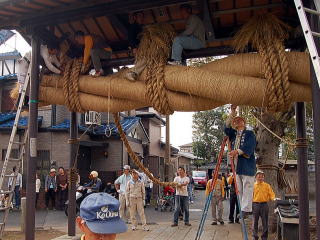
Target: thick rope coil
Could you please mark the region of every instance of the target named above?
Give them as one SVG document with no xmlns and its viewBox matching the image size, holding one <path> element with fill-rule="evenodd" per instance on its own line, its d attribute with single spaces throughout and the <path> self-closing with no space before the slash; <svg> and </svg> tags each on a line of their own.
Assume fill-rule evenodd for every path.
<svg viewBox="0 0 320 240">
<path fill-rule="evenodd" d="M 266 95 L 268 102 L 266 106 L 269 111 L 287 111 L 290 106 L 291 95 L 289 89 L 289 81 L 288 77 L 289 69 L 287 57 L 285 53 L 284 41 L 288 36 L 288 31 L 290 27 L 281 21 L 275 16 L 269 13 L 268 14 L 255 16 L 248 21 L 236 35 L 234 43 L 234 46 L 237 51 L 242 51 L 250 44 L 256 49 L 262 58 L 264 65 L 263 73 L 267 81 L 266 86 Z M 264 105 L 263 101 L 262 105 Z"/>
<path fill-rule="evenodd" d="M 168 58 L 170 54 L 170 47 L 172 43 L 175 33 L 171 26 L 167 24 L 157 24 L 159 25 L 146 26 L 144 29 L 142 38 L 138 49 L 136 58 L 146 62 L 146 84 L 147 96 L 153 108 L 162 114 L 169 115 L 175 112 L 170 108 L 167 96 L 167 91 L 165 86 L 164 77 L 164 69 Z"/>
<path fill-rule="evenodd" d="M 178 184 L 174 182 L 162 182 L 158 179 L 153 176 L 149 170 L 145 168 L 138 157 L 134 152 L 131 147 L 128 141 L 120 123 L 120 119 L 118 114 L 116 113 L 113 114 L 115 122 L 115 123 L 119 132 L 121 139 L 125 145 L 127 151 L 130 157 L 139 168 L 140 169 L 153 181 L 153 183 L 163 186 L 169 186 L 167 185 L 174 187 Z"/>
<path fill-rule="evenodd" d="M 65 102 L 65 104 L 69 110 L 69 111 L 74 112 L 85 112 L 82 108 L 80 103 L 78 89 L 79 91 L 79 78 L 81 70 L 82 64 L 82 60 L 80 59 L 70 59 L 72 60 L 68 61 L 64 70 L 63 81 L 63 91 Z"/>
</svg>

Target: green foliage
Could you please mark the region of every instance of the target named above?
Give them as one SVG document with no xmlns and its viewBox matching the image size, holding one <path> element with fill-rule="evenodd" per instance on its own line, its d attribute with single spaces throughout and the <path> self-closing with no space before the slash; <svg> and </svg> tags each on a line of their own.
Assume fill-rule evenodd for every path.
<svg viewBox="0 0 320 240">
<path fill-rule="evenodd" d="M 307 103 L 306 106 L 306 132 L 308 143 L 308 160 L 313 160 L 314 162 L 314 149 L 313 122 L 313 118 L 312 116 L 313 112 L 312 107 L 312 103 Z M 295 142 L 296 136 L 296 132 L 295 117 L 293 117 L 293 118 L 289 120 L 288 125 L 285 131 L 286 138 L 290 140 L 291 142 Z M 295 151 L 291 151 L 293 152 L 290 152 L 288 158 L 291 159 L 296 159 L 296 155 Z"/>
<path fill-rule="evenodd" d="M 223 139 L 224 135 L 224 125 L 226 116 L 226 110 L 224 106 L 208 111 L 204 111 L 198 112 L 193 115 L 193 151 L 196 156 L 204 160 L 201 162 L 200 160 L 198 164 L 203 164 L 217 160 L 217 155 L 220 149 L 221 143 Z"/>
</svg>

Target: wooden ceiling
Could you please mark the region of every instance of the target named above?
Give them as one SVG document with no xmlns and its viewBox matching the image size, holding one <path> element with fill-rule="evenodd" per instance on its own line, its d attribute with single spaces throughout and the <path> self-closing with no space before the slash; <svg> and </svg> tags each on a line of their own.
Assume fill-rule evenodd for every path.
<svg viewBox="0 0 320 240">
<path fill-rule="evenodd" d="M 230 45 L 230 40 L 236 31 L 254 15 L 270 12 L 276 15 L 281 19 L 296 28 L 299 23 L 294 5 L 292 0 L 196 0 L 192 1 L 182 0 L 8 0 L 0 1 L 0 28 L 12 29 L 13 28 L 25 34 L 31 33 L 30 29 L 36 29 L 35 33 L 39 32 L 40 37 L 46 34 L 60 38 L 63 34 L 70 33 L 70 37 L 76 30 L 81 30 L 88 33 L 93 33 L 101 36 L 109 43 L 115 52 L 115 58 L 126 57 L 127 48 L 128 44 L 127 39 L 127 31 L 129 24 L 130 15 L 137 10 L 142 10 L 145 15 L 145 23 L 150 24 L 162 22 L 170 23 L 178 33 L 184 29 L 184 22 L 181 18 L 179 12 L 179 6 L 183 3 L 188 3 L 192 5 L 194 13 L 204 17 L 207 12 L 206 24 L 213 27 L 214 37 L 208 42 L 208 46 L 213 47 L 224 47 Z M 208 11 L 204 11 L 207 7 Z"/>
</svg>

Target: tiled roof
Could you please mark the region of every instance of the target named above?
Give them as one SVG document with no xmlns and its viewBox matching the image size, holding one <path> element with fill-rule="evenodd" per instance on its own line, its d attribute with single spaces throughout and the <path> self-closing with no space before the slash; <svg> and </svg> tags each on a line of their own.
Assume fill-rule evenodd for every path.
<svg viewBox="0 0 320 240">
<path fill-rule="evenodd" d="M 11 129 L 13 127 L 15 115 L 17 115 L 14 113 L 10 113 L 14 115 L 11 118 L 9 114 L 7 117 L 7 119 L 2 121 L 0 119 L 0 129 Z M 21 117 L 18 124 L 18 127 L 23 128 L 27 126 L 28 122 L 28 118 L 26 115 L 25 117 Z M 38 122 L 40 127 L 43 118 L 41 115 L 39 118 L 38 116 Z M 0 114 L 0 115 L 4 115 L 5 114 Z M 5 116 L 2 117 L 5 119 Z"/>
<path fill-rule="evenodd" d="M 21 57 L 21 55 L 17 50 L 13 50 L 15 51 L 9 52 L 0 53 L 0 57 L 14 56 Z M 1 34 L 1 29 L 0 31 L 0 36 Z M 1 35 L 0 37 L 1 39 Z"/>
<path fill-rule="evenodd" d="M 17 74 L 7 74 L 9 75 L 0 76 L 0 80 L 15 79 L 17 78 Z"/>
<path fill-rule="evenodd" d="M 0 113 L 0 124 L 5 122 L 7 121 L 15 118 L 15 113 Z"/>
<path fill-rule="evenodd" d="M 12 31 L 8 30 L 0 30 L 0 45 L 7 41 L 8 39 L 14 35 L 14 34 Z"/>
<path fill-rule="evenodd" d="M 117 129 L 114 123 L 110 123 L 109 125 L 107 124 L 103 124 L 98 126 L 92 127 L 91 127 L 87 130 L 88 126 L 84 125 L 80 125 L 78 126 L 79 130 L 83 131 L 87 131 L 89 134 L 98 135 L 105 135 L 105 130 L 109 131 L 110 128 L 111 132 L 111 135 L 115 136 L 119 134 Z M 123 129 L 126 133 L 129 133 L 134 126 L 139 123 L 140 119 L 139 117 L 124 117 L 120 122 L 121 125 Z M 64 130 L 68 130 L 70 127 L 70 121 L 66 118 L 63 122 L 56 125 L 50 127 L 49 129 L 59 131 Z"/>
</svg>

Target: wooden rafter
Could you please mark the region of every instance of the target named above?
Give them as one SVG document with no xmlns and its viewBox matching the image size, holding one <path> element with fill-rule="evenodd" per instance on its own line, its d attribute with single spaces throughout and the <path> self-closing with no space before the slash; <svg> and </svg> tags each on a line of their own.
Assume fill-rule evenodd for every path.
<svg viewBox="0 0 320 240">
<path fill-rule="evenodd" d="M 80 23 L 83 27 L 87 33 L 91 33 L 91 32 L 87 26 L 84 22 L 83 20 L 78 21 L 80 22 Z"/>
<path fill-rule="evenodd" d="M 207 40 L 211 41 L 211 40 L 215 39 L 215 37 L 212 20 L 211 15 L 209 11 L 209 9 L 208 0 L 198 0 L 198 4 L 199 4 L 202 17 L 205 26 L 206 32 Z"/>
<path fill-rule="evenodd" d="M 110 22 L 114 28 L 117 35 L 120 40 L 121 38 L 121 34 L 126 40 L 128 37 L 128 31 L 127 29 L 122 23 L 116 15 L 112 15 L 108 17 L 110 21 Z"/>
<path fill-rule="evenodd" d="M 106 34 L 105 33 L 102 28 L 97 19 L 97 18 L 94 17 L 93 19 L 96 25 L 104 38 L 108 43 L 109 41 Z"/>
</svg>

